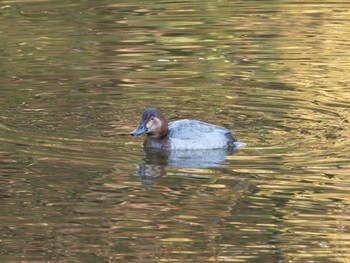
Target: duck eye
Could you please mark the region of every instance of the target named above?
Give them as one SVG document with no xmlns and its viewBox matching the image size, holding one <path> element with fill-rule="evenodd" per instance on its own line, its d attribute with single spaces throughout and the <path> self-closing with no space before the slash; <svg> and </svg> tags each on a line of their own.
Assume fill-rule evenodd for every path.
<svg viewBox="0 0 350 263">
<path fill-rule="evenodd" d="M 151 117 L 150 120 L 153 121 L 154 119 L 154 117 Z"/>
</svg>

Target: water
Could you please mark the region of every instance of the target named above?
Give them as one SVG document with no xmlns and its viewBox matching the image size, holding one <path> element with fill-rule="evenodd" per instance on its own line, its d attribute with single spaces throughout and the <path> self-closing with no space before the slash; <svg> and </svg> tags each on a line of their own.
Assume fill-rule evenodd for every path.
<svg viewBox="0 0 350 263">
<path fill-rule="evenodd" d="M 45 262 L 348 262 L 350 258 L 349 211 L 350 131 L 349 52 L 349 3 L 342 1 L 179 1 L 9 1 L 0 2 L 1 103 L 0 110 L 1 231 L 0 262 Z M 128 133 L 135 129 L 143 110 L 148 107 L 158 107 L 171 120 L 183 118 L 198 119 L 230 128 L 239 140 L 248 144 L 235 152 L 180 155 L 144 151 L 141 138 L 131 138 Z"/>
</svg>

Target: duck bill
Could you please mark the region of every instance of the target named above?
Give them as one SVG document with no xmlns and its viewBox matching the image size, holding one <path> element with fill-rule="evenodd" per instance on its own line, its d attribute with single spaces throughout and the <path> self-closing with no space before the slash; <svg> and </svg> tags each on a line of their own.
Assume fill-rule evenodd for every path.
<svg viewBox="0 0 350 263">
<path fill-rule="evenodd" d="M 145 123 L 141 121 L 138 127 L 134 131 L 129 134 L 132 136 L 136 136 L 140 135 L 145 132 L 146 132 Z"/>
</svg>

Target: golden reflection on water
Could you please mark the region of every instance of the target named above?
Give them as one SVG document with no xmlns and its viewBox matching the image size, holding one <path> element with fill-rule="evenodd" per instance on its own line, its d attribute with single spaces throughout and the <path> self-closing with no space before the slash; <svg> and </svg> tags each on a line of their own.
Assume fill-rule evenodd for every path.
<svg viewBox="0 0 350 263">
<path fill-rule="evenodd" d="M 347 3 L 337 1 L 317 2 L 256 1 L 234 2 L 190 1 L 173 3 L 168 1 L 115 3 L 108 1 L 69 2 L 35 1 L 6 1 L 0 4 L 1 18 L 0 35 L 4 36 L 0 44 L 3 65 L 1 73 L 0 155 L 2 212 L 0 261 L 151 262 L 349 262 L 349 201 L 350 97 L 348 75 L 350 58 L 348 50 L 349 28 Z M 224 126 L 234 131 L 236 138 L 248 144 L 234 152 L 201 153 L 194 154 L 148 153 L 142 149 L 142 138 L 130 138 L 129 133 L 137 122 L 144 108 L 151 106 L 160 107 L 170 120 L 184 118 L 198 119 Z"/>
</svg>

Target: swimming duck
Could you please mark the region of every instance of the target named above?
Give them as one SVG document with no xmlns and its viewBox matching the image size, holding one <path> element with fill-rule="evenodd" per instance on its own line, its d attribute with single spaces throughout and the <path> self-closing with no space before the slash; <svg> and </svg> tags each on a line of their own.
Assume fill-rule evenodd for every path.
<svg viewBox="0 0 350 263">
<path fill-rule="evenodd" d="M 146 132 L 146 136 L 143 147 L 173 149 L 215 149 L 231 147 L 235 147 L 234 143 L 237 141 L 229 130 L 219 126 L 196 120 L 189 120 L 187 119 L 179 120 L 168 123 L 162 112 L 155 108 L 147 108 L 143 113 L 142 118 L 136 130 L 130 133 L 132 136 L 136 136 Z"/>
</svg>

